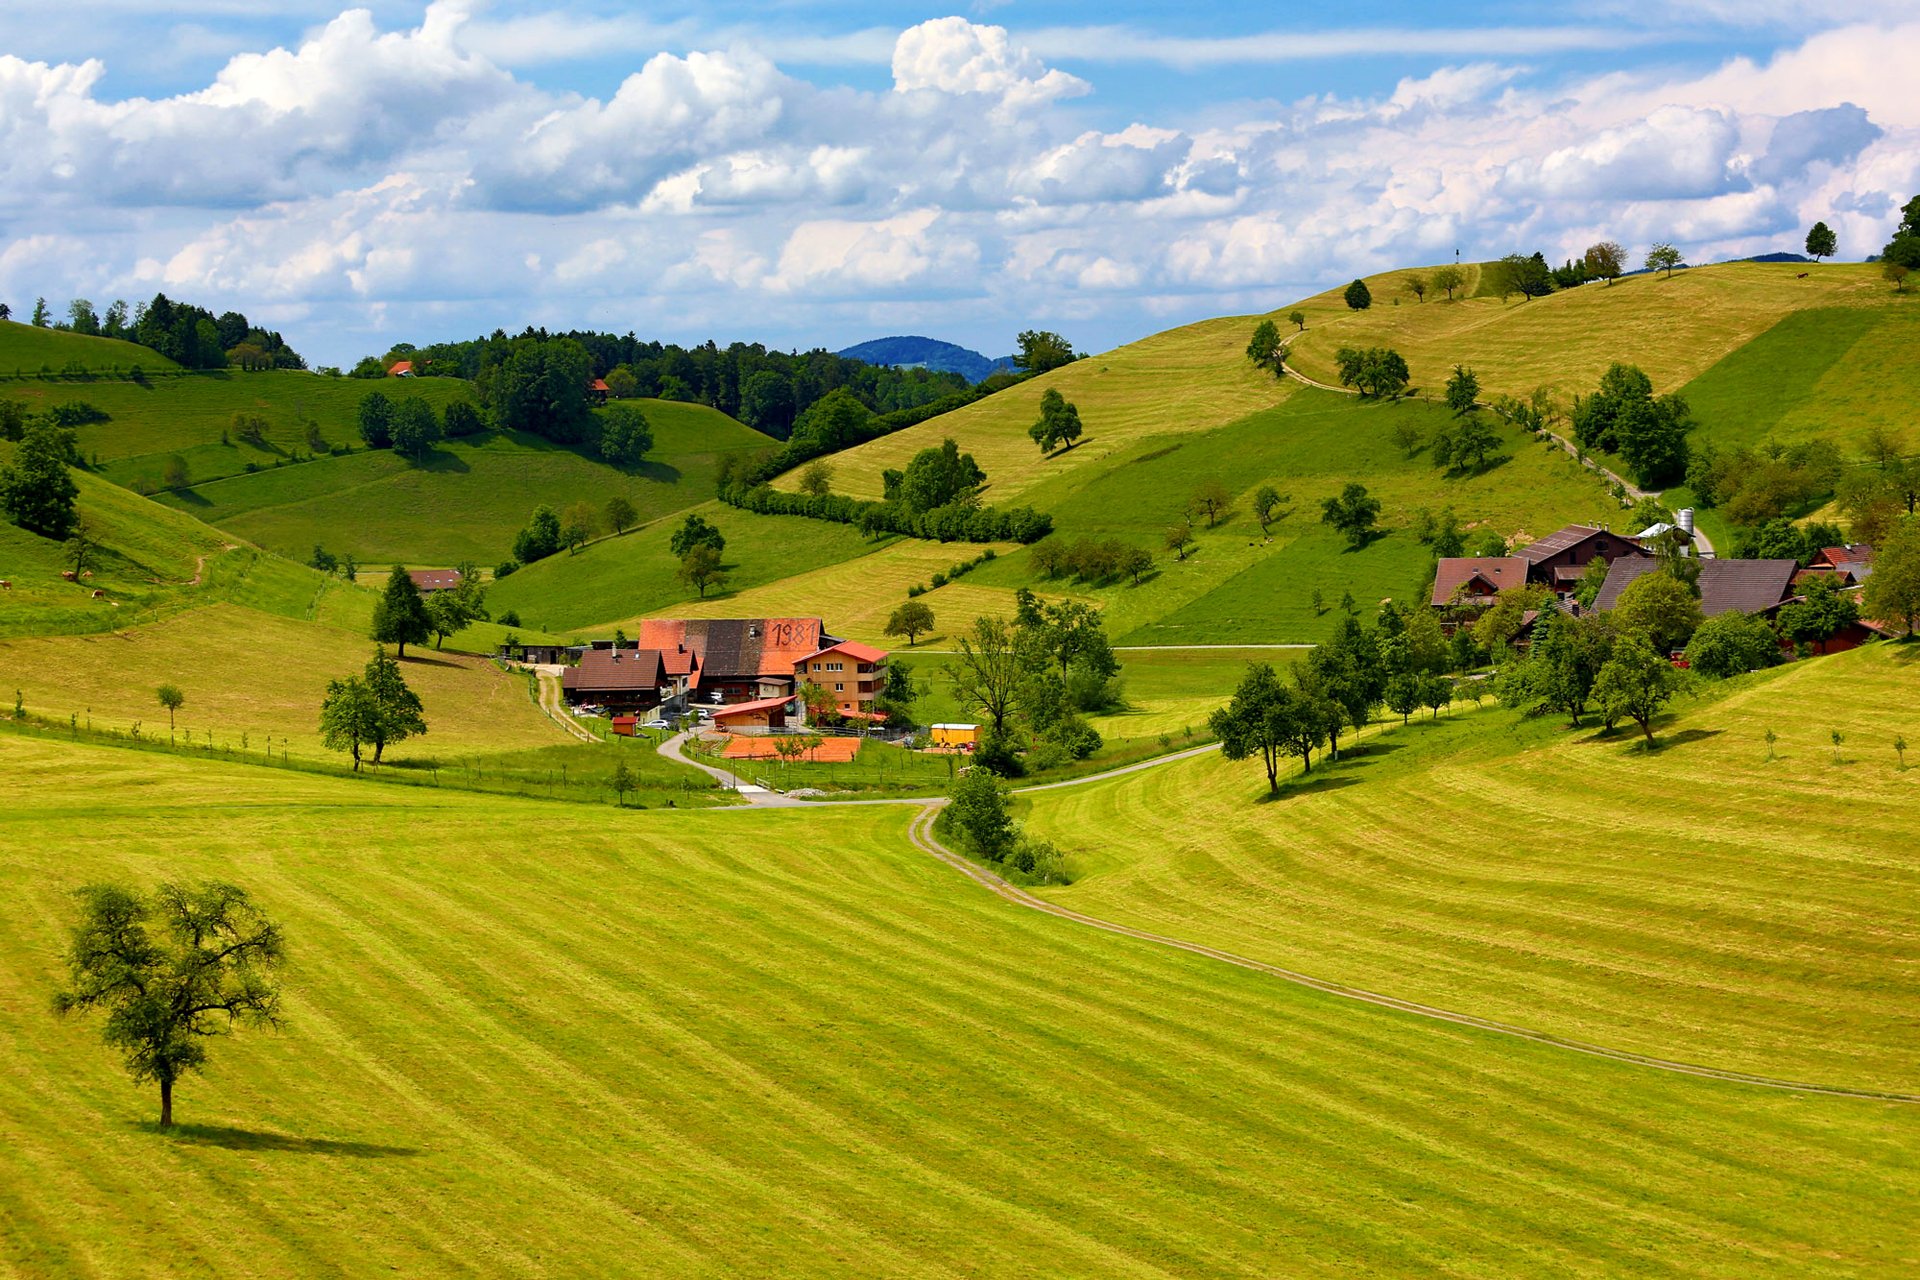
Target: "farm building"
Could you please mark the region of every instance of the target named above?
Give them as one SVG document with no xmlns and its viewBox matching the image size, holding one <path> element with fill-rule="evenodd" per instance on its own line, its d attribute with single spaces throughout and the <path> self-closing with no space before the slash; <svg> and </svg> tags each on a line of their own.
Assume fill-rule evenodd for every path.
<svg viewBox="0 0 1920 1280">
<path fill-rule="evenodd" d="M 567 668 L 563 676 L 563 689 L 569 703 L 602 705 L 619 714 L 653 710 L 683 691 L 685 687 L 668 672 L 659 652 L 642 648 L 588 649 L 580 654 L 579 664 Z"/>
<path fill-rule="evenodd" d="M 1436 609 L 1463 605 L 1483 607 L 1491 604 L 1500 591 L 1525 585 L 1528 579 L 1530 563 L 1517 555 L 1502 557 L 1447 557 L 1439 560 L 1431 601 Z"/>
<path fill-rule="evenodd" d="M 406 360 L 400 360 L 391 365 L 386 372 L 388 377 L 416 377 L 413 362 Z"/>
<path fill-rule="evenodd" d="M 1581 525 L 1569 525 L 1531 544 L 1515 549 L 1512 555 L 1526 562 L 1528 580 L 1564 596 L 1573 592 L 1590 561 L 1599 558 L 1613 564 L 1624 558 L 1654 562 L 1649 552 L 1637 539 L 1600 527 Z"/>
<path fill-rule="evenodd" d="M 1862 583 L 1871 575 L 1874 549 L 1870 544 L 1849 544 L 1844 546 L 1823 548 L 1816 555 L 1805 573 L 1838 573 L 1844 586 L 1854 586 Z"/>
<path fill-rule="evenodd" d="M 711 714 L 714 727 L 734 734 L 748 734 L 780 731 L 786 728 L 794 699 L 791 695 L 743 702 L 715 709 Z"/>
<path fill-rule="evenodd" d="M 834 693 L 837 709 L 843 714 L 859 717 L 872 714 L 874 699 L 884 690 L 888 653 L 874 647 L 850 641 L 836 641 L 801 660 L 795 667 L 796 677 Z"/>
<path fill-rule="evenodd" d="M 588 385 L 588 400 L 595 405 L 604 405 L 608 402 L 610 395 L 610 388 L 603 378 L 595 378 Z"/>
<path fill-rule="evenodd" d="M 1791 559 L 1719 559 L 1701 560 L 1698 584 L 1703 615 L 1710 617 L 1732 610 L 1748 613 L 1769 613 L 1791 599 L 1798 563 Z M 1658 562 L 1648 557 L 1615 559 L 1592 607 L 1597 611 L 1613 610 L 1626 587 L 1645 574 L 1659 570 Z"/>
<path fill-rule="evenodd" d="M 456 570 L 410 570 L 409 575 L 419 592 L 426 593 L 456 589 L 461 585 L 462 577 Z"/>
</svg>

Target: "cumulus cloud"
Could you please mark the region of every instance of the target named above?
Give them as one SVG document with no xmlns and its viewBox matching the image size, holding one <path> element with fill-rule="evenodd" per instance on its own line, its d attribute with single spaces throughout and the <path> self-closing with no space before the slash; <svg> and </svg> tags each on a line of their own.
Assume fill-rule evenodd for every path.
<svg viewBox="0 0 1920 1280">
<path fill-rule="evenodd" d="M 1091 87 L 1081 79 L 1043 64 L 1027 50 L 1013 45 L 1005 28 L 974 24 L 956 16 L 928 21 L 901 33 L 893 54 L 892 65 L 895 92 L 906 93 L 929 90 L 944 94 L 977 95 L 995 99 L 1004 107 L 1019 109 L 1088 93 Z"/>
<path fill-rule="evenodd" d="M 1678 199 L 1713 196 L 1745 184 L 1732 165 L 1740 135 L 1734 119 L 1725 111 L 1667 105 L 1642 121 L 1602 131 L 1592 138 L 1551 152 L 1537 162 L 1521 161 L 1510 172 L 1509 190 L 1518 194 L 1532 191 L 1552 199 Z"/>
</svg>

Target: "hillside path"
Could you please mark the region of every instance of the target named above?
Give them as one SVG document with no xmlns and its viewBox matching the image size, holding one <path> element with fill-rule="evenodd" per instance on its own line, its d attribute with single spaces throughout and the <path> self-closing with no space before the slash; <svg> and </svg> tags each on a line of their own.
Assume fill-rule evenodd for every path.
<svg viewBox="0 0 1920 1280">
<path fill-rule="evenodd" d="M 1579 463 L 1606 480 L 1617 485 L 1635 502 L 1648 497 L 1658 499 L 1663 491 L 1644 490 L 1589 458 L 1584 457 L 1573 442 L 1548 429 L 1545 434 Z M 1358 396 L 1358 390 L 1325 383 L 1304 374 L 1284 361 L 1282 367 L 1287 376 L 1307 386 L 1343 395 Z M 1707 535 L 1696 527 L 1693 537 L 1703 558 L 1714 558 L 1716 550 Z M 1284 337 L 1280 345 L 1283 352 L 1290 351 L 1290 343 L 1297 334 Z M 1475 407 L 1492 408 L 1482 402 Z"/>
<path fill-rule="evenodd" d="M 1400 1012 L 1636 1066 L 1709 1079 L 1773 1089 L 1877 1101 L 1920 1104 L 1920 1096 L 1884 1091 L 1809 1083 L 1709 1067 L 1612 1048 L 1460 1012 L 1435 1007 L 1315 977 L 1227 951 L 1087 915 L 1035 895 L 944 846 L 933 833 L 933 823 L 944 802 L 928 804 L 910 825 L 909 837 L 917 847 L 1008 902 L 1084 926 L 1186 952 L 1267 975 L 1329 995 Z"/>
<path fill-rule="evenodd" d="M 587 743 L 597 743 L 599 738 L 578 724 L 565 709 L 561 681 L 562 667 L 534 665 L 529 668 L 534 671 L 538 684 L 540 709 L 553 721 L 572 736 Z"/>
</svg>

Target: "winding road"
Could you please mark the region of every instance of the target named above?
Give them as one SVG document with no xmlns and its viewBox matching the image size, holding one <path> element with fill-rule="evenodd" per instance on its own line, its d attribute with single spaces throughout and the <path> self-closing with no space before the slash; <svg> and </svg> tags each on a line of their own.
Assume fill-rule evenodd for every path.
<svg viewBox="0 0 1920 1280">
<path fill-rule="evenodd" d="M 1085 914 L 1038 896 L 945 846 L 934 833 L 934 823 L 946 797 L 902 797 L 833 801 L 798 800 L 749 785 L 740 792 L 752 808 L 794 808 L 917 804 L 918 808 L 907 833 L 914 846 L 1009 903 L 1082 926 L 1185 952 L 1259 973 L 1335 997 L 1634 1066 L 1753 1087 L 1846 1098 L 1920 1105 L 1920 1095 L 1799 1081 L 1723 1069 L 1623 1050 L 1350 986 L 1216 948 Z M 1208 744 L 1076 779 L 1015 789 L 1015 794 L 1029 794 L 1085 785 L 1161 767 L 1220 749 L 1217 744 Z M 697 768 L 729 786 L 740 781 L 728 772 L 688 758 L 681 749 L 686 733 L 663 742 L 658 751 L 668 758 Z"/>
</svg>

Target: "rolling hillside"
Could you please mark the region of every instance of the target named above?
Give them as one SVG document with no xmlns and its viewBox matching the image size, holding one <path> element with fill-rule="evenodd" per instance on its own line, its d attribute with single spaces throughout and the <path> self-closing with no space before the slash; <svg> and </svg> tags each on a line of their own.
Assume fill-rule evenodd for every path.
<svg viewBox="0 0 1920 1280">
<path fill-rule="evenodd" d="M 1606 736 L 1493 709 L 1378 731 L 1339 765 L 1323 763 L 1271 805 L 1257 764 L 1198 758 L 1143 776 L 1033 798 L 1033 822 L 1081 861 L 1082 879 L 1046 895 L 1077 909 L 1371 989 L 1558 1034 L 1696 1063 L 1824 1083 L 1920 1092 L 1909 1046 L 1920 1031 L 1920 991 L 1910 939 L 1920 927 L 1920 862 L 1908 834 L 1920 817 L 1920 774 L 1899 769 L 1892 740 L 1919 727 L 1920 651 L 1881 645 L 1746 678 L 1717 700 L 1681 704 L 1656 755 L 1636 748 L 1631 731 Z M 1847 739 L 1837 763 L 1829 728 Z M 1778 731 L 1774 760 L 1763 737 Z"/>
<path fill-rule="evenodd" d="M 11 802 L 0 811 L 0 883 L 22 903 L 0 923 L 0 1021 L 17 1069 L 0 1075 L 0 1261 L 39 1276 L 140 1271 L 161 1255 L 178 1271 L 548 1274 L 652 1269 L 687 1275 L 891 1274 L 1326 1275 L 1377 1272 L 1831 1275 L 1902 1271 L 1920 1252 L 1909 1204 L 1920 1111 L 1851 1099 L 1808 1097 L 1662 1074 L 1337 1000 L 1242 970 L 1010 908 L 906 844 L 900 809 L 660 815 L 402 789 L 0 737 Z M 151 1090 L 132 1087 L 89 1021 L 47 1015 L 73 884 L 185 875 L 244 883 L 286 926 L 292 945 L 286 1030 L 215 1043 L 211 1069 L 177 1091 L 175 1136 L 153 1134 Z"/>
<path fill-rule="evenodd" d="M 43 371 L 59 374 L 73 368 L 104 373 L 127 373 L 137 366 L 149 374 L 178 370 L 177 363 L 150 349 L 131 342 L 82 335 L 10 320 L 0 322 L 0 394 L 10 394 L 14 388 L 10 379 L 36 379 Z"/>
</svg>

